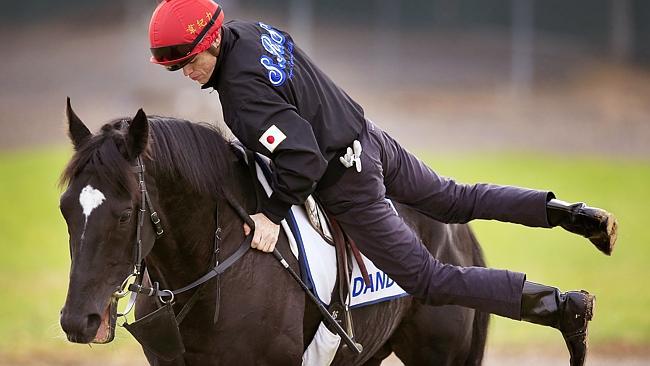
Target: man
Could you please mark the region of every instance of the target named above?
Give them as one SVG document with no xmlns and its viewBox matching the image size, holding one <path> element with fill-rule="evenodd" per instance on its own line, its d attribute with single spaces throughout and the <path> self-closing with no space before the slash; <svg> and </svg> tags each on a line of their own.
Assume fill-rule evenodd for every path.
<svg viewBox="0 0 650 366">
<path fill-rule="evenodd" d="M 391 208 L 385 197 L 404 203 L 437 220 L 449 223 L 464 223 L 474 219 L 492 219 L 537 227 L 559 226 L 590 239 L 597 248 L 609 255 L 616 239 L 616 220 L 604 210 L 556 200 L 551 192 L 485 184 L 464 185 L 436 174 L 365 117 L 363 109 L 329 79 L 294 43 L 289 35 L 266 24 L 235 21 L 222 24 L 224 16 L 220 7 L 210 0 L 167 0 L 159 4 L 152 17 L 149 30 L 153 62 L 183 73 L 206 88 L 218 90 L 225 121 L 237 138 L 249 148 L 271 158 L 274 166 L 272 181 L 274 192 L 263 204 L 262 211 L 252 216 L 256 227 L 252 247 L 267 252 L 272 251 L 278 238 L 279 226 L 292 205 L 303 203 L 308 195 L 315 194 L 357 244 L 361 251 L 409 293 L 432 305 L 453 304 L 557 328 L 562 332 L 570 352 L 572 365 L 583 365 L 585 356 L 587 325 L 592 316 L 594 297 L 585 291 L 561 293 L 558 289 L 526 281 L 523 273 L 475 267 L 466 268 L 444 264 L 432 257 L 413 232 Z M 244 230 L 247 235 L 251 229 L 245 225 Z"/>
</svg>

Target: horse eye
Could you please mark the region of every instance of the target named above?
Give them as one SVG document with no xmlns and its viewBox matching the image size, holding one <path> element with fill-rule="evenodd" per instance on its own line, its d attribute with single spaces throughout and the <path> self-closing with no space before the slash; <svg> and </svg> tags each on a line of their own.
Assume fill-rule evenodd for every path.
<svg viewBox="0 0 650 366">
<path fill-rule="evenodd" d="M 119 220 L 120 222 L 120 224 L 125 224 L 129 222 L 131 218 L 132 214 L 132 210 L 129 209 L 129 210 L 124 211 L 121 215 Z"/>
</svg>

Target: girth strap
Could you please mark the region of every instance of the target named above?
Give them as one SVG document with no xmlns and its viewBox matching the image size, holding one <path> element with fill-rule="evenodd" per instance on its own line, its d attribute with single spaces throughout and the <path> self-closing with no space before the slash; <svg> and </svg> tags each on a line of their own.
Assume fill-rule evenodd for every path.
<svg viewBox="0 0 650 366">
<path fill-rule="evenodd" d="M 371 286 L 371 282 L 365 263 L 361 257 L 361 253 L 356 244 L 354 240 L 348 235 L 344 231 L 344 235 L 354 257 L 358 265 L 366 286 L 369 287 Z"/>
<path fill-rule="evenodd" d="M 328 218 L 331 224 L 332 229 L 335 243 L 336 243 L 337 253 L 339 252 L 343 253 L 343 258 L 347 259 L 347 254 L 345 248 L 346 244 L 349 246 L 358 265 L 363 279 L 366 286 L 370 286 L 370 279 L 364 262 L 356 245 L 352 240 L 342 229 L 338 223 L 334 216 L 328 213 Z M 346 273 L 345 275 L 347 276 L 350 274 Z"/>
</svg>

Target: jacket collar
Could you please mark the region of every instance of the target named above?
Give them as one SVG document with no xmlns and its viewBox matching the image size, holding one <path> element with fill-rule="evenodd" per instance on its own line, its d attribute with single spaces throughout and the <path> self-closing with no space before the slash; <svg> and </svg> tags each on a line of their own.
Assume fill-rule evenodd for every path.
<svg viewBox="0 0 650 366">
<path fill-rule="evenodd" d="M 221 67 L 225 59 L 226 59 L 236 40 L 236 38 L 232 31 L 228 27 L 228 22 L 223 25 L 221 29 L 221 41 L 219 54 L 216 61 L 215 67 L 211 76 L 209 80 L 203 85 L 202 85 L 201 89 L 205 89 L 210 88 L 216 89 L 218 82 L 220 78 L 221 71 Z"/>
</svg>

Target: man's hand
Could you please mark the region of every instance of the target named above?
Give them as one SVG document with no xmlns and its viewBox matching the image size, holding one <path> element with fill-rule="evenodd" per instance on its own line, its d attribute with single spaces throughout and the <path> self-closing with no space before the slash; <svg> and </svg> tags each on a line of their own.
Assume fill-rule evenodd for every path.
<svg viewBox="0 0 650 366">
<path fill-rule="evenodd" d="M 254 236 L 250 247 L 266 252 L 272 252 L 274 249 L 278 239 L 280 226 L 275 224 L 262 213 L 252 215 L 251 218 L 255 224 Z M 247 237 L 251 231 L 251 229 L 245 222 L 243 226 L 244 233 Z"/>
</svg>

